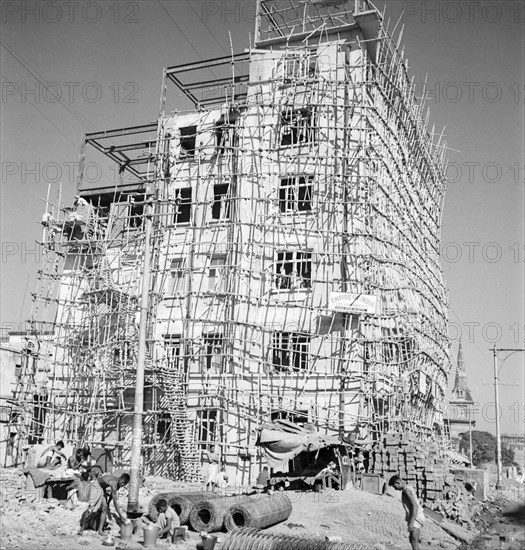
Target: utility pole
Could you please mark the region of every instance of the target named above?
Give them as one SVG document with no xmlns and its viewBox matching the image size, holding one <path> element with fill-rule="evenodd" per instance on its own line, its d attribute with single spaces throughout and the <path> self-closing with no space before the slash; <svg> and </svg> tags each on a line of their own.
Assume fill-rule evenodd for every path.
<svg viewBox="0 0 525 550">
<path fill-rule="evenodd" d="M 501 441 L 500 434 L 499 411 L 499 403 L 498 380 L 498 372 L 497 349 L 495 344 L 493 347 L 493 359 L 494 381 L 495 409 L 496 435 L 496 454 L 497 476 L 496 489 L 500 489 L 501 487 L 502 470 L 501 457 Z"/>
<path fill-rule="evenodd" d="M 142 427 L 144 402 L 144 384 L 146 353 L 146 342 L 149 301 L 151 250 L 151 239 L 153 219 L 153 210 L 152 195 L 144 197 L 146 201 L 144 221 L 145 225 L 144 261 L 141 294 L 140 315 L 138 341 L 137 362 L 132 436 L 131 451 L 129 498 L 127 512 L 135 515 L 139 509 L 140 470 L 142 439 L 143 425 Z"/>
<path fill-rule="evenodd" d="M 473 457 L 472 438 L 472 422 L 471 418 L 472 412 L 472 408 L 470 405 L 468 409 L 469 411 L 469 452 L 470 466 L 472 469 L 473 465 Z"/>
<path fill-rule="evenodd" d="M 499 403 L 498 380 L 499 380 L 498 373 L 498 352 L 508 352 L 508 355 L 503 360 L 501 366 L 506 359 L 517 352 L 524 352 L 525 349 L 511 348 L 512 349 L 501 348 L 497 348 L 495 344 L 492 349 L 493 353 L 494 386 L 495 404 L 496 439 L 496 454 L 497 476 L 496 489 L 501 489 L 502 469 L 501 446 L 501 441 L 499 417 Z"/>
</svg>

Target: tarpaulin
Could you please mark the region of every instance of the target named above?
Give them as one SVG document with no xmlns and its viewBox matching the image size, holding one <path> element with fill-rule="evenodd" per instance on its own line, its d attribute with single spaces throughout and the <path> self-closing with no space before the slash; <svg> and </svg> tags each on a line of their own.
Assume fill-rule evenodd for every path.
<svg viewBox="0 0 525 550">
<path fill-rule="evenodd" d="M 259 440 L 258 444 L 262 447 L 267 457 L 268 465 L 272 468 L 277 469 L 281 469 L 283 463 L 292 459 L 302 452 L 305 451 L 311 452 L 332 445 L 340 443 L 338 436 L 332 436 L 313 431 L 307 431 L 296 425 L 292 428 L 281 423 L 276 425 L 266 425 L 260 432 Z"/>
</svg>

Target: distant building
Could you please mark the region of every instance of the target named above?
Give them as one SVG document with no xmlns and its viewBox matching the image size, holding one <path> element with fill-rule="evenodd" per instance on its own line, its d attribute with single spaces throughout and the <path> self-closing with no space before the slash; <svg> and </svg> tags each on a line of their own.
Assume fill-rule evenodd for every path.
<svg viewBox="0 0 525 550">
<path fill-rule="evenodd" d="M 462 344 L 460 339 L 458 350 L 457 363 L 454 383 L 449 400 L 449 406 L 447 410 L 448 423 L 452 444 L 454 448 L 458 449 L 461 435 L 474 428 L 476 423 L 474 419 L 474 404 L 468 384 L 467 375 L 464 364 Z"/>
</svg>

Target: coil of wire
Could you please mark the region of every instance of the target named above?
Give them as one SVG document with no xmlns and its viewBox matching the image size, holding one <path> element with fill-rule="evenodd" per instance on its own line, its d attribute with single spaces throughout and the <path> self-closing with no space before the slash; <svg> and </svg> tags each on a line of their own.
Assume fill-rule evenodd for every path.
<svg viewBox="0 0 525 550">
<path fill-rule="evenodd" d="M 207 533 L 221 530 L 224 522 L 224 516 L 229 509 L 238 499 L 235 497 L 224 497 L 219 499 L 205 500 L 202 499 L 193 506 L 190 512 L 189 522 L 194 531 Z"/>
<path fill-rule="evenodd" d="M 192 508 L 196 503 L 204 500 L 208 501 L 218 499 L 221 495 L 214 493 L 194 492 L 192 493 L 172 493 L 167 499 L 167 503 L 177 514 L 179 516 L 180 524 L 184 525 L 189 522 L 190 512 Z"/>
<path fill-rule="evenodd" d="M 316 539 L 307 539 L 285 535 L 272 534 L 261 531 L 257 529 L 248 529 L 240 528 L 229 532 L 224 536 L 221 546 L 221 550 L 324 550 L 353 550 L 355 545 L 327 541 Z"/>
<path fill-rule="evenodd" d="M 249 528 L 265 528 L 288 519 L 292 511 L 292 503 L 285 493 L 278 492 L 273 494 L 261 494 L 246 500 L 232 504 L 226 513 L 224 519 L 224 524 L 228 532 L 240 527 Z"/>
</svg>

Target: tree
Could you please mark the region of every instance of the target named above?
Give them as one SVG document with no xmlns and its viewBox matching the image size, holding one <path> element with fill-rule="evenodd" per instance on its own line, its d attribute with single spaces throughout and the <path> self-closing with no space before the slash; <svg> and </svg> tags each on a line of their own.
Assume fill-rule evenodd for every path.
<svg viewBox="0 0 525 550">
<path fill-rule="evenodd" d="M 502 452 L 502 462 L 503 466 L 511 466 L 516 464 L 514 461 L 514 450 L 511 448 L 502 445 L 501 454 Z"/>
<path fill-rule="evenodd" d="M 490 432 L 473 430 L 472 433 L 472 445 L 473 449 L 472 456 L 473 465 L 478 466 L 486 462 L 496 462 L 496 457 L 497 447 L 496 438 Z M 501 452 L 503 465 L 508 466 L 512 465 L 514 461 L 514 451 L 502 445 Z M 469 456 L 470 447 L 469 438 L 469 432 L 461 434 L 460 443 L 460 451 Z"/>
</svg>

